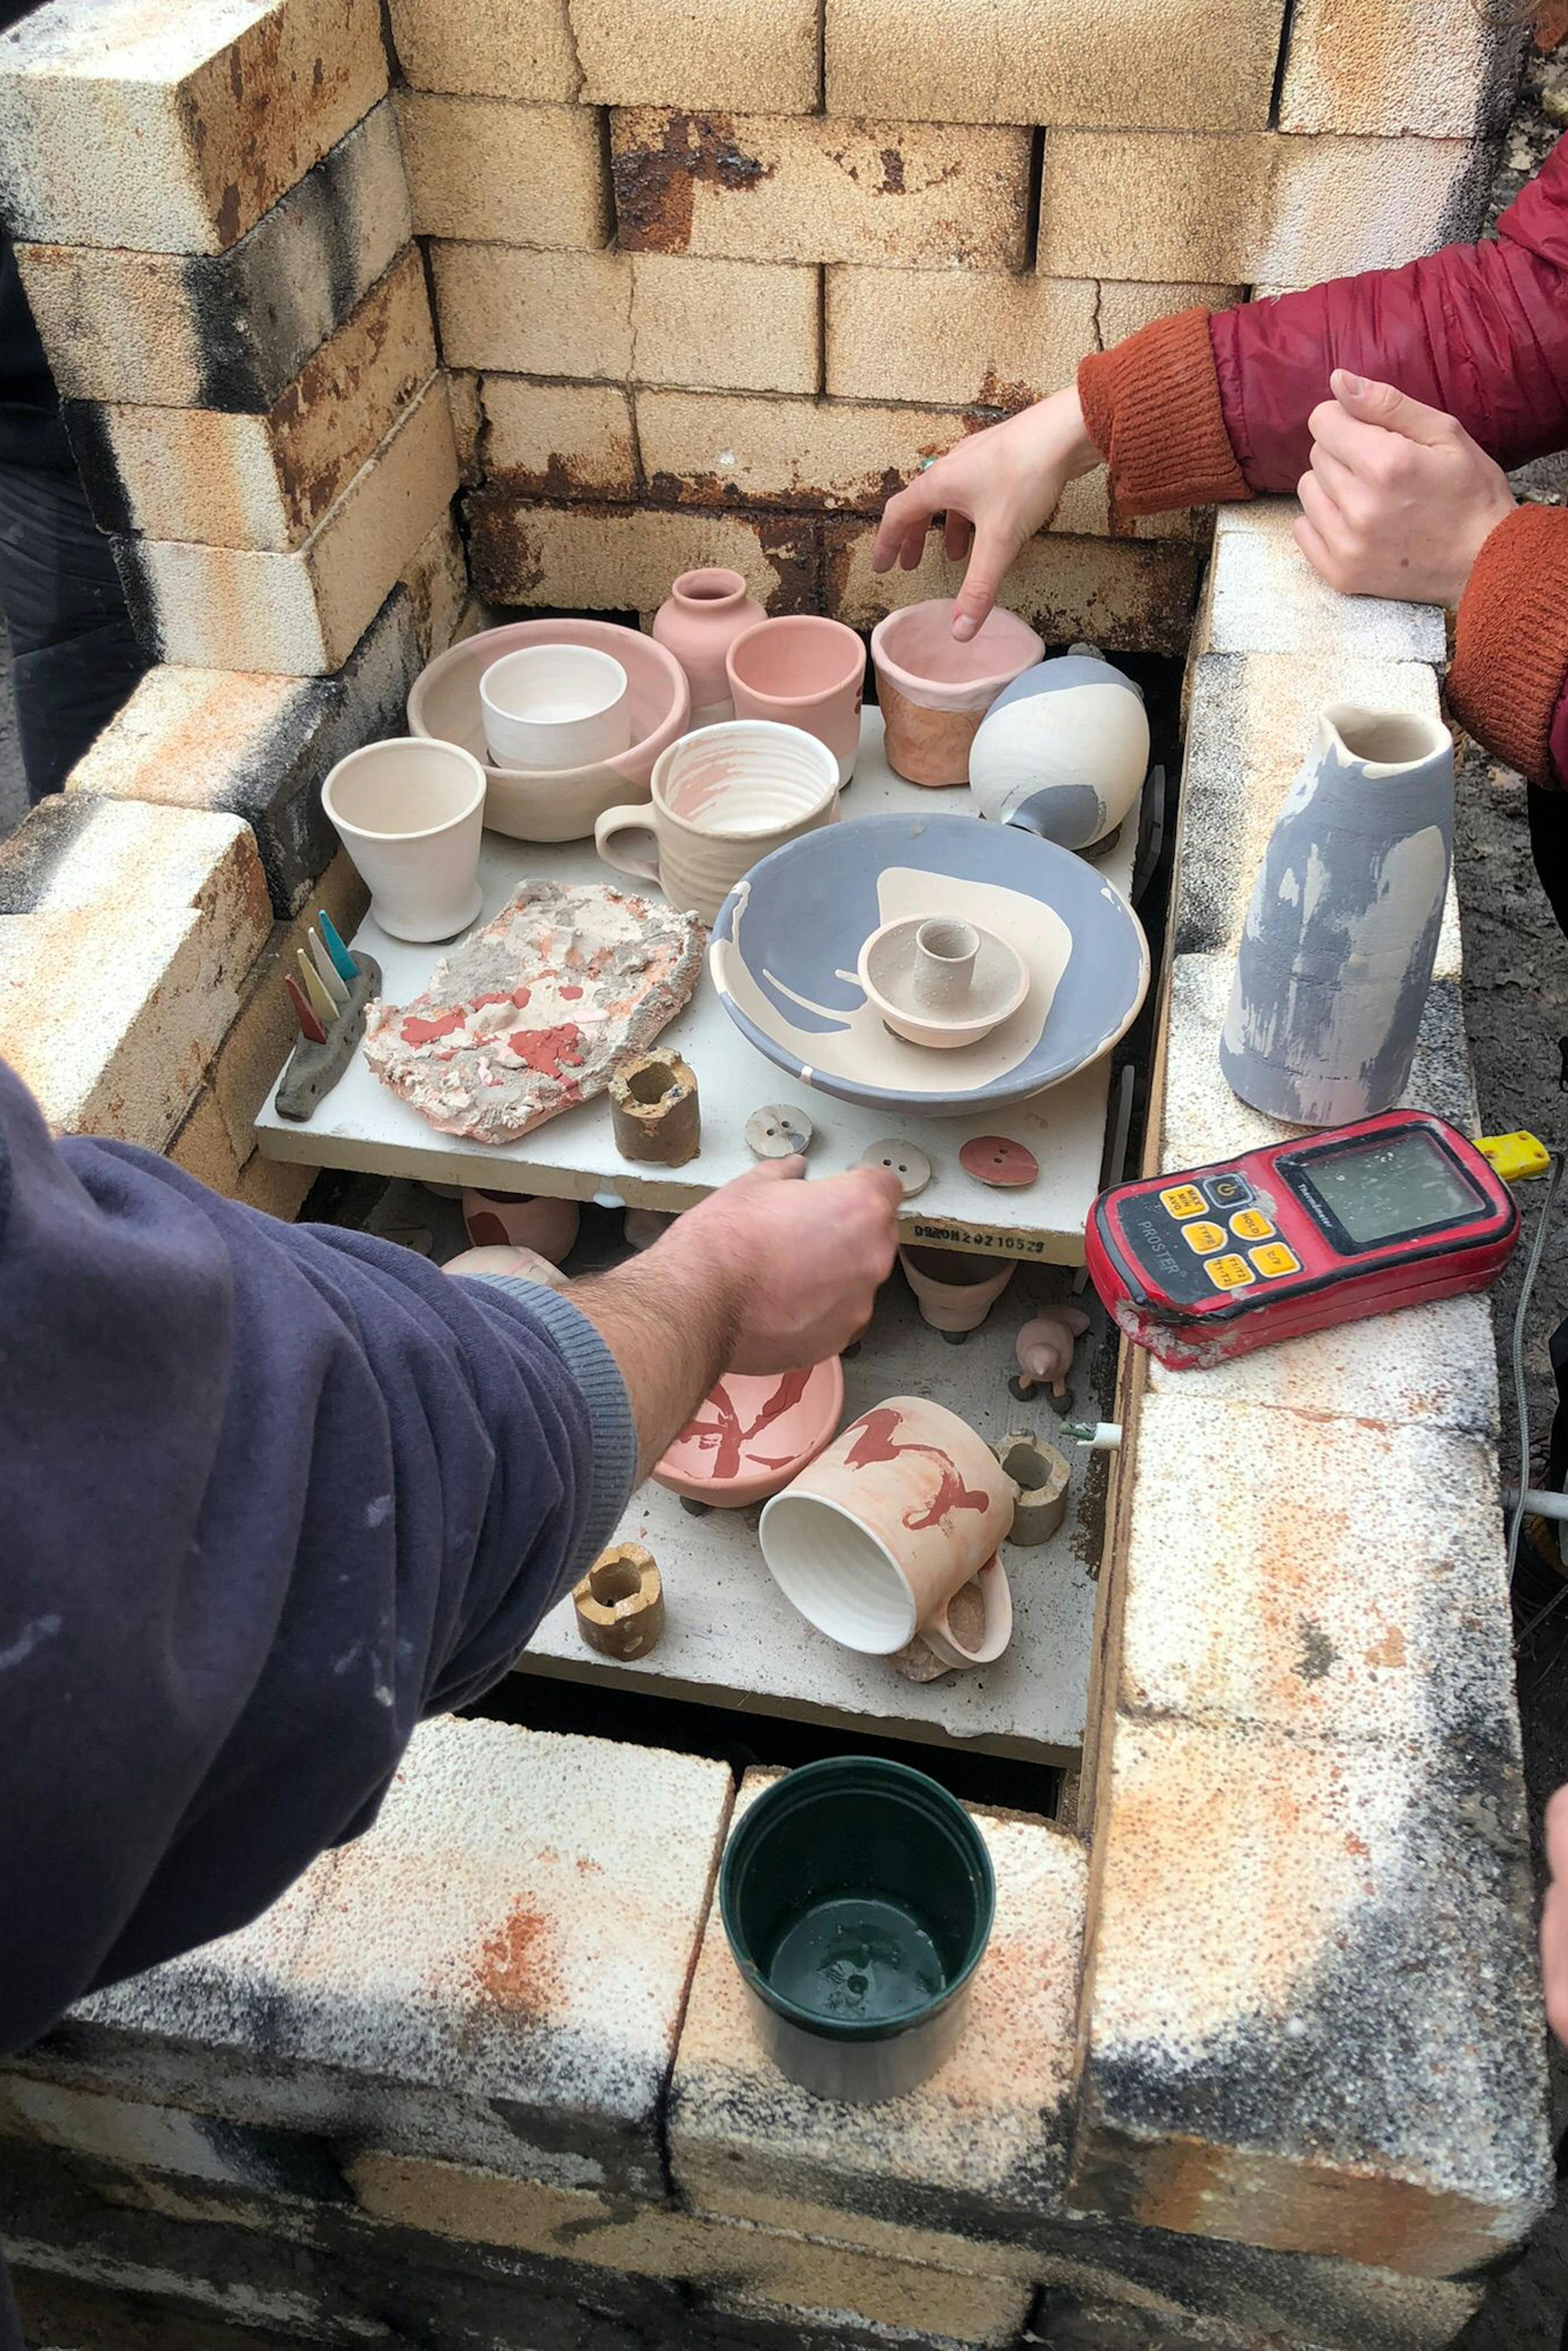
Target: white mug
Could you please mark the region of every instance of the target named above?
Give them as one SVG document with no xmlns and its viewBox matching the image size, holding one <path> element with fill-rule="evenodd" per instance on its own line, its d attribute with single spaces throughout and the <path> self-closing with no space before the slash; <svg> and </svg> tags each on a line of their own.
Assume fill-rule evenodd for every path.
<svg viewBox="0 0 1568 2351">
<path fill-rule="evenodd" d="M 477 916 L 484 898 L 477 876 L 486 786 L 486 772 L 472 754 L 453 744 L 424 738 L 394 738 L 368 745 L 338 762 L 322 784 L 322 806 L 371 893 L 371 914 L 388 935 L 417 943 L 445 939 L 464 929 Z"/>
<path fill-rule="evenodd" d="M 660 883 L 672 906 L 692 910 L 711 925 L 733 885 L 771 851 L 837 818 L 839 781 L 838 760 L 823 743 L 799 728 L 767 721 L 732 720 L 698 730 L 675 741 L 660 757 L 652 773 L 650 803 L 613 807 L 598 817 L 594 839 L 600 855 L 619 871 Z"/>
</svg>

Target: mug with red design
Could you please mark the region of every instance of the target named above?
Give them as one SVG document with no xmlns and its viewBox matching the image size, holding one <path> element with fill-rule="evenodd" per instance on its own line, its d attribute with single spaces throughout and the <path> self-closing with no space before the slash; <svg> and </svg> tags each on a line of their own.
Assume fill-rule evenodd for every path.
<svg viewBox="0 0 1568 2351">
<path fill-rule="evenodd" d="M 947 1664 L 984 1664 L 1001 1653 L 1010 1635 L 1012 1611 L 998 1548 L 1009 1532 L 1018 1489 L 982 1438 L 955 1414 L 926 1399 L 900 1395 L 863 1412 L 821 1456 L 765 1506 L 758 1531 L 764 1558 L 778 1584 L 800 1613 L 830 1637 L 861 1653 L 893 1656 L 917 1633 Z M 947 1614 L 954 1596 L 977 1577 L 986 1605 L 979 1638 L 956 1638 Z"/>
</svg>

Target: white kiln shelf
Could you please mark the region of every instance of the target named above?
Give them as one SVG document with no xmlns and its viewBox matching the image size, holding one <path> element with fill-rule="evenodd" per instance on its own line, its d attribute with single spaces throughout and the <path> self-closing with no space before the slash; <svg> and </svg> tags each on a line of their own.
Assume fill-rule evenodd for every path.
<svg viewBox="0 0 1568 2351">
<path fill-rule="evenodd" d="M 541 1625 L 517 1667 L 714 1705 L 839 1724 L 861 1733 L 956 1743 L 1050 1763 L 1074 1765 L 1082 1745 L 1102 1517 L 1084 1504 L 1091 1454 L 1061 1437 L 1058 1416 L 1039 1396 L 1020 1405 L 1008 1392 L 1016 1333 L 1033 1310 L 1037 1289 L 1064 1286 L 1023 1266 L 982 1329 L 953 1347 L 923 1322 L 900 1273 L 885 1286 L 858 1355 L 845 1363 L 845 1421 L 892 1395 L 917 1393 L 946 1404 L 992 1444 L 1019 1429 L 1059 1442 L 1074 1468 L 1067 1513 L 1059 1534 L 1041 1546 L 1003 1548 L 1016 1618 L 1010 1648 L 994 1666 L 920 1686 L 906 1682 L 885 1660 L 858 1656 L 831 1643 L 800 1618 L 772 1581 L 757 1543 L 760 1507 L 694 1515 L 651 1480 L 635 1494 L 612 1540 L 644 1542 L 662 1571 L 666 1630 L 652 1656 L 627 1666 L 590 1652 L 578 1635 L 570 1596 Z M 1093 1341 L 1084 1341 L 1078 1360 L 1088 1361 Z M 1085 1402 L 1082 1372 L 1074 1394 Z"/>
<path fill-rule="evenodd" d="M 308 1123 L 281 1120 L 269 1099 L 256 1123 L 260 1150 L 269 1157 L 372 1173 L 584 1198 L 613 1195 L 629 1204 L 679 1210 L 754 1164 L 743 1136 L 747 1116 L 763 1103 L 797 1101 L 815 1123 L 809 1173 L 821 1176 L 856 1164 L 870 1143 L 894 1134 L 918 1145 L 933 1164 L 932 1183 L 904 1212 L 903 1236 L 1074 1265 L 1082 1263 L 1082 1225 L 1099 1183 L 1110 1064 L 1107 1058 L 1028 1103 L 965 1119 L 919 1118 L 842 1102 L 793 1080 L 747 1043 L 726 1014 L 705 972 L 693 1000 L 658 1040 L 688 1060 L 699 1081 L 703 1139 L 700 1155 L 677 1171 L 630 1166 L 615 1152 L 605 1096 L 566 1112 L 509 1146 L 493 1148 L 440 1134 L 370 1073 L 361 1052 Z M 485 920 L 494 915 L 526 876 L 575 883 L 618 880 L 588 843 L 530 844 L 486 831 L 481 863 Z M 867 708 L 856 776 L 842 802 L 846 818 L 893 812 L 955 812 L 973 805 L 967 788 L 932 791 L 894 778 L 883 755 L 881 714 Z M 988 1190 L 962 1172 L 958 1149 L 972 1135 L 1000 1132 L 1025 1143 L 1040 1163 L 1037 1182 L 1019 1190 Z M 378 958 L 389 999 L 404 1004 L 421 992 L 445 948 L 395 942 L 367 920 L 352 942 Z M 1102 865 L 1116 886 L 1127 890 L 1138 837 L 1135 810 Z"/>
</svg>

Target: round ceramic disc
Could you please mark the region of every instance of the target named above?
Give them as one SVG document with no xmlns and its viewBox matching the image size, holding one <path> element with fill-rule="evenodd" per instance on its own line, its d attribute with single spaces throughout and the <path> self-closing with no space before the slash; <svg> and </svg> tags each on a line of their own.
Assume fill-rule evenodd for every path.
<svg viewBox="0 0 1568 2351">
<path fill-rule="evenodd" d="M 932 1170 L 929 1159 L 916 1147 L 900 1138 L 891 1137 L 873 1142 L 862 1154 L 861 1164 L 869 1166 L 886 1166 L 898 1177 L 904 1199 L 912 1198 L 924 1190 L 930 1182 Z"/>
<path fill-rule="evenodd" d="M 753 1155 L 760 1160 L 778 1159 L 808 1152 L 814 1132 L 811 1119 L 795 1105 L 769 1103 L 753 1112 L 745 1123 L 745 1140 Z"/>
<path fill-rule="evenodd" d="M 1039 1164 L 1035 1155 L 1020 1143 L 1006 1136 L 993 1134 L 970 1139 L 960 1148 L 959 1158 L 963 1170 L 977 1182 L 994 1188 L 1013 1188 L 1030 1186 L 1039 1177 Z"/>
</svg>

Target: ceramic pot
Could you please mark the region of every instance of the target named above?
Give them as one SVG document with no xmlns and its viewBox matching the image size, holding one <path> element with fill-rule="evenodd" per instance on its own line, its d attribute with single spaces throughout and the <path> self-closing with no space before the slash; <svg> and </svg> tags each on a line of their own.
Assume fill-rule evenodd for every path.
<svg viewBox="0 0 1568 2351">
<path fill-rule="evenodd" d="M 521 1196 L 466 1187 L 461 1194 L 465 1228 L 474 1247 L 508 1245 L 530 1248 L 558 1266 L 569 1253 L 577 1239 L 580 1219 L 580 1207 L 574 1200 L 540 1196 Z"/>
<path fill-rule="evenodd" d="M 1406 1089 L 1433 967 L 1450 869 L 1453 812 L 1453 747 L 1448 730 L 1436 719 L 1334 704 L 1322 714 L 1316 737 L 1270 837 L 1248 913 L 1220 1046 L 1221 1069 L 1235 1093 L 1254 1107 L 1291 1124 L 1325 1127 L 1393 1107 Z"/>
<path fill-rule="evenodd" d="M 502 655 L 481 674 L 479 688 L 486 745 L 497 765 L 533 772 L 553 772 L 607 761 L 630 748 L 632 725 L 626 670 L 611 653 L 592 646 L 556 644 L 522 646 Z"/>
<path fill-rule="evenodd" d="M 936 2071 L 958 2043 L 972 1980 L 990 1934 L 995 1905 L 994 1875 L 985 1844 L 965 1808 L 939 1784 L 907 1766 L 872 1757 L 827 1758 L 782 1775 L 747 1803 L 726 1848 L 719 1878 L 719 1912 L 732 1955 L 749 1995 L 753 2025 L 762 2046 L 788 2076 L 821 2098 L 873 2103 L 905 2095 Z"/>
<path fill-rule="evenodd" d="M 843 1407 L 842 1365 L 835 1355 L 807 1371 L 765 1375 L 725 1374 L 653 1469 L 654 1481 L 683 1497 L 723 1508 L 743 1508 L 772 1497 L 821 1452 L 835 1433 Z"/>
<path fill-rule="evenodd" d="M 337 763 L 322 785 L 322 806 L 371 894 L 371 914 L 382 929 L 392 937 L 420 943 L 447 939 L 471 924 L 480 912 L 484 897 L 477 877 L 486 790 L 485 770 L 470 753 L 446 742 L 397 737 L 367 745 Z"/>
<path fill-rule="evenodd" d="M 799 729 L 762 721 L 733 721 L 689 734 L 662 755 L 652 774 L 651 804 L 610 809 L 596 820 L 593 836 L 601 856 L 621 872 L 659 883 L 669 902 L 711 924 L 730 890 L 750 868 L 773 851 L 832 820 L 837 814 L 838 768 L 827 747 Z"/>
<path fill-rule="evenodd" d="M 908 781 L 938 787 L 967 782 L 970 750 L 984 716 L 999 693 L 1044 654 L 1043 641 L 1015 614 L 995 607 L 975 638 L 960 645 L 951 634 L 955 599 L 923 601 L 887 615 L 873 632 L 871 645 L 889 764 Z"/>
<path fill-rule="evenodd" d="M 1013 1278 L 1018 1261 L 933 1248 L 901 1247 L 897 1255 L 924 1321 L 932 1328 L 950 1333 L 966 1333 L 979 1327 Z"/>
<path fill-rule="evenodd" d="M 952 1050 L 977 1042 L 1019 1009 L 1030 992 L 1030 977 L 1020 955 L 1008 942 L 974 925 L 946 917 L 914 917 L 880 925 L 862 946 L 856 971 L 868 999 L 889 1030 L 922 1047 Z"/>
<path fill-rule="evenodd" d="M 670 595 L 654 617 L 651 632 L 679 662 L 690 684 L 692 728 L 702 728 L 734 717 L 735 706 L 726 664 L 729 646 L 741 633 L 766 618 L 762 605 L 748 593 L 741 573 L 715 568 L 688 570 L 674 580 Z"/>
<path fill-rule="evenodd" d="M 894 1397 L 862 1415 L 813 1463 L 764 1507 L 758 1538 L 767 1565 L 793 1606 L 827 1636 L 864 1654 L 892 1656 L 916 1633 L 950 1638 L 945 1622 L 952 1596 L 990 1561 L 1010 1527 L 1017 1490 L 982 1439 L 955 1414 L 924 1398 Z"/>
<path fill-rule="evenodd" d="M 1074 851 L 1087 848 L 1117 830 L 1138 798 L 1149 763 L 1149 728 L 1141 691 L 1132 680 L 1102 658 L 1073 654 L 1037 664 L 1002 688 L 984 717 L 969 753 L 969 781 L 983 816 L 1015 824 Z"/>
<path fill-rule="evenodd" d="M 765 620 L 735 639 L 727 650 L 727 667 L 736 717 L 767 719 L 798 726 L 823 742 L 837 758 L 841 789 L 851 781 L 860 739 L 865 653 L 861 638 L 844 624 L 821 615 L 801 614 Z"/>
</svg>

